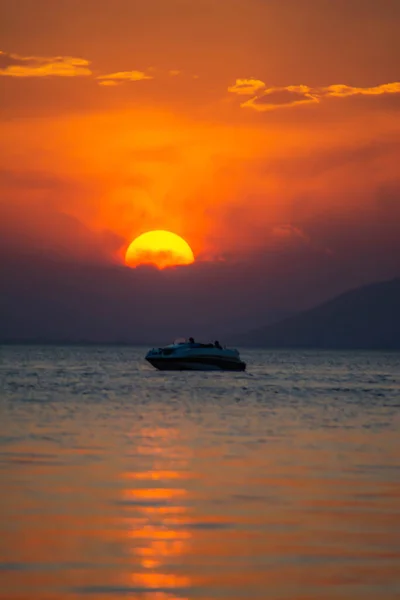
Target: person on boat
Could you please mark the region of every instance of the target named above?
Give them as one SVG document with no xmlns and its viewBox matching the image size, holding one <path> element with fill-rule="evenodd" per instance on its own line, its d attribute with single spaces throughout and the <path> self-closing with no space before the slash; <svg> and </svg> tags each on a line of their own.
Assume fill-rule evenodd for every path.
<svg viewBox="0 0 400 600">
<path fill-rule="evenodd" d="M 214 343 L 214 346 L 219 349 L 222 349 L 222 347 L 217 339 Z"/>
<path fill-rule="evenodd" d="M 192 337 L 189 338 L 189 343 L 192 344 L 196 343 L 195 342 L 194 338 Z"/>
</svg>

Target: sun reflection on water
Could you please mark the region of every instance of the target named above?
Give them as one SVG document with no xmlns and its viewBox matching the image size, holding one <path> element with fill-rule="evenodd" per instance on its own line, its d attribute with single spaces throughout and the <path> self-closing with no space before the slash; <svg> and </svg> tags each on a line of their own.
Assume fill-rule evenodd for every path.
<svg viewBox="0 0 400 600">
<path fill-rule="evenodd" d="M 167 429 L 158 428 L 153 430 L 141 430 L 140 439 L 146 441 L 136 449 L 140 456 L 153 457 L 151 467 L 140 471 L 128 471 L 122 474 L 122 479 L 128 484 L 122 493 L 123 504 L 133 509 L 135 516 L 126 518 L 127 528 L 127 537 L 129 541 L 129 552 L 135 557 L 136 571 L 129 574 L 129 585 L 147 592 L 145 597 L 157 600 L 187 600 L 186 590 L 191 586 L 191 578 L 179 572 L 184 557 L 189 551 L 192 534 L 184 524 L 190 521 L 188 514 L 188 505 L 189 491 L 185 485 L 189 477 L 187 470 L 189 456 L 187 448 L 181 445 L 177 432 Z"/>
</svg>

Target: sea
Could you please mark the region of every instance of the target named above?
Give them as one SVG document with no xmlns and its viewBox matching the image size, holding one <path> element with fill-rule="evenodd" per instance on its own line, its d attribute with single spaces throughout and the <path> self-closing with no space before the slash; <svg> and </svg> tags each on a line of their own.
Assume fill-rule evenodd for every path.
<svg viewBox="0 0 400 600">
<path fill-rule="evenodd" d="M 0 600 L 236 600 L 398 600 L 400 596 L 400 353 L 240 350 L 248 368 L 245 373 L 158 372 L 143 360 L 147 348 L 99 346 L 0 346 Z"/>
</svg>

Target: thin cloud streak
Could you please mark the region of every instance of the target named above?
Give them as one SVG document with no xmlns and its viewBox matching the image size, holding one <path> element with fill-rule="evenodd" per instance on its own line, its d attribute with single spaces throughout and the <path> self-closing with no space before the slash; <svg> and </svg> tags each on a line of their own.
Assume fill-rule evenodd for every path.
<svg viewBox="0 0 400 600">
<path fill-rule="evenodd" d="M 296 106 L 300 104 L 318 104 L 326 98 L 344 98 L 354 96 L 375 96 L 400 93 L 400 82 L 393 82 L 370 87 L 357 87 L 344 84 L 334 84 L 324 87 L 312 87 L 305 85 L 294 85 L 275 87 L 267 87 L 265 83 L 260 80 L 251 78 L 249 79 L 237 79 L 235 84 L 227 88 L 229 92 L 241 96 L 241 95 L 254 96 L 239 105 L 243 108 L 250 108 L 257 111 L 262 112 L 274 110 Z"/>
<path fill-rule="evenodd" d="M 130 71 L 124 71 L 103 75 L 98 76 L 97 78 L 99 85 L 118 85 L 124 82 L 135 82 L 154 79 L 152 75 L 147 74 L 144 72 L 136 70 Z"/>
<path fill-rule="evenodd" d="M 349 86 L 340 84 L 332 85 L 322 89 L 327 96 L 346 97 L 356 95 L 374 95 L 389 94 L 400 93 L 400 82 L 393 82 L 391 83 L 383 84 L 376 86 L 366 88 Z"/>
<path fill-rule="evenodd" d="M 93 75 L 89 67 L 90 61 L 82 58 L 65 56 L 48 57 L 30 56 L 21 56 L 17 54 L 9 54 L 0 50 L 0 76 L 14 77 L 19 78 L 46 77 L 87 77 Z"/>
<path fill-rule="evenodd" d="M 15 78 L 35 78 L 58 77 L 93 77 L 94 75 L 90 68 L 91 61 L 80 57 L 62 56 L 49 57 L 41 56 L 23 56 L 16 53 L 10 53 L 0 50 L 0 76 Z M 102 86 L 116 86 L 126 82 L 136 82 L 155 79 L 154 75 L 136 69 L 127 71 L 119 71 L 111 73 L 98 75 L 95 78 L 98 84 Z M 176 77 L 182 74 L 180 70 L 172 69 L 167 72 L 168 77 Z M 149 68 L 148 71 L 155 71 L 155 68 Z"/>
</svg>

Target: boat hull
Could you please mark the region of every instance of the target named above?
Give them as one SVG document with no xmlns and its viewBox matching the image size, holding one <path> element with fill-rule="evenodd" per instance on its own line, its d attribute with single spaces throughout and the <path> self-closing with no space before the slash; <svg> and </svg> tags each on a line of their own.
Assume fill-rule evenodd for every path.
<svg viewBox="0 0 400 600">
<path fill-rule="evenodd" d="M 182 371 L 186 370 L 193 371 L 245 371 L 247 365 L 243 361 L 239 361 L 219 359 L 216 357 L 192 357 L 178 358 L 146 357 L 146 360 L 155 368 L 162 371 Z"/>
</svg>

